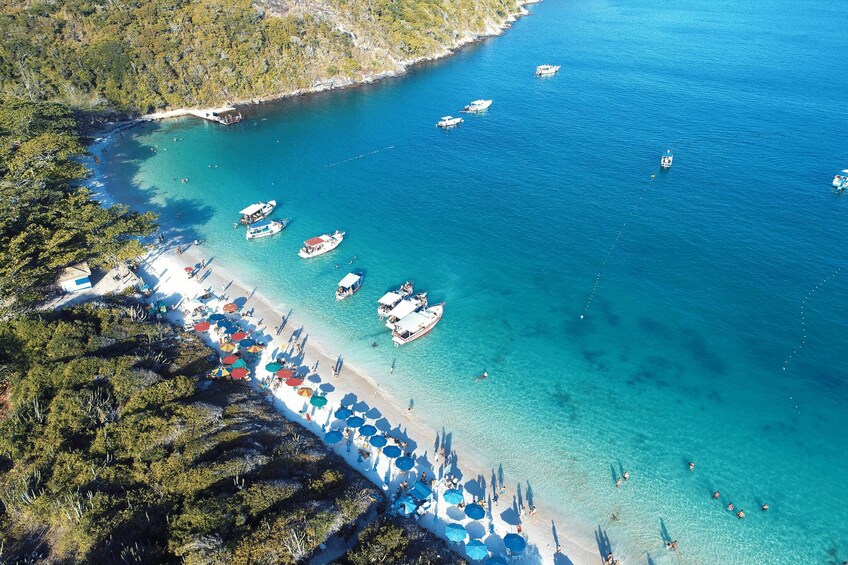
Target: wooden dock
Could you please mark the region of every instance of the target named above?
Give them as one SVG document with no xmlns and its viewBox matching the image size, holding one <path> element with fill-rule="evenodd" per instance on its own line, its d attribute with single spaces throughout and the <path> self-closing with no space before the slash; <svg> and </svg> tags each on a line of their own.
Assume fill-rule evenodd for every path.
<svg viewBox="0 0 848 565">
<path fill-rule="evenodd" d="M 240 122 L 243 118 L 240 112 L 234 106 L 223 106 L 225 107 L 207 109 L 189 110 L 188 113 L 197 117 L 224 125 L 229 125 Z"/>
</svg>

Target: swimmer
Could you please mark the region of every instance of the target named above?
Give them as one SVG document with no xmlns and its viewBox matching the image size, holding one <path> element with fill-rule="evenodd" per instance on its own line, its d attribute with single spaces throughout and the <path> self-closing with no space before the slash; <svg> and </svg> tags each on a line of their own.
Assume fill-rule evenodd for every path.
<svg viewBox="0 0 848 565">
<path fill-rule="evenodd" d="M 695 467 L 695 463 L 693 462 L 689 462 L 688 466 L 690 471 L 694 471 Z"/>
<path fill-rule="evenodd" d="M 764 511 L 767 511 L 769 509 L 769 505 L 768 503 L 764 503 L 761 508 L 763 512 Z"/>
<path fill-rule="evenodd" d="M 745 515 L 744 510 L 739 509 L 741 510 L 736 514 L 737 518 L 741 519 L 745 517 Z"/>
<path fill-rule="evenodd" d="M 622 478 L 620 476 L 615 483 L 616 488 L 618 488 L 621 486 L 622 482 Z"/>
<path fill-rule="evenodd" d="M 715 490 L 712 496 L 713 499 L 718 499 L 720 496 L 720 492 Z"/>
<path fill-rule="evenodd" d="M 727 507 L 728 511 L 732 511 L 734 510 L 734 506 L 733 503 L 729 503 Z"/>
<path fill-rule="evenodd" d="M 480 382 L 478 381 L 484 380 L 488 378 L 488 374 L 485 370 L 483 373 L 475 378 L 475 382 Z"/>
<path fill-rule="evenodd" d="M 625 471 L 623 474 L 623 477 L 625 481 L 629 480 L 630 475 L 629 472 Z"/>
</svg>

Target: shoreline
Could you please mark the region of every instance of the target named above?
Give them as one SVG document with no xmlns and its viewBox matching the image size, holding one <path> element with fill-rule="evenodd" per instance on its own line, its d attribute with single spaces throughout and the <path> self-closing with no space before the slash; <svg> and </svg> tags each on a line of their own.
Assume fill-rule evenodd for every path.
<svg viewBox="0 0 848 565">
<path fill-rule="evenodd" d="M 467 34 L 459 39 L 455 44 L 434 55 L 398 61 L 396 69 L 382 72 L 364 75 L 361 79 L 355 80 L 349 77 L 324 79 L 310 87 L 267 96 L 229 101 L 221 101 L 216 107 L 198 108 L 175 108 L 153 112 L 118 122 L 104 122 L 97 130 L 101 136 L 142 123 L 191 116 L 201 119 L 203 114 L 221 110 L 221 106 L 233 106 L 236 110 L 308 95 L 369 85 L 385 79 L 401 77 L 416 66 L 447 58 L 463 48 L 503 34 L 519 19 L 530 14 L 526 6 L 539 3 L 543 0 L 517 0 L 516 11 L 509 13 L 501 23 L 487 29 L 483 33 L 473 35 Z"/>
</svg>

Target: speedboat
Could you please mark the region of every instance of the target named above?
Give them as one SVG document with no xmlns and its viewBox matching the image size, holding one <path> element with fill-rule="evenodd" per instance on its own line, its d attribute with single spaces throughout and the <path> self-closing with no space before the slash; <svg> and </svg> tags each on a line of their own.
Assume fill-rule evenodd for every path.
<svg viewBox="0 0 848 565">
<path fill-rule="evenodd" d="M 303 258 L 309 258 L 324 254 L 336 248 L 342 241 L 346 232 L 337 231 L 332 234 L 324 234 L 320 236 L 314 237 L 304 241 L 304 245 L 300 250 L 298 255 Z"/>
<path fill-rule="evenodd" d="M 279 221 L 267 220 L 251 224 L 247 227 L 246 238 L 248 240 L 270 236 L 278 233 L 284 229 L 291 220 L 287 218 Z"/>
<path fill-rule="evenodd" d="M 398 322 L 407 316 L 413 313 L 421 310 L 427 307 L 427 292 L 419 293 L 410 298 L 405 299 L 399 302 L 388 314 L 386 323 L 386 327 L 393 330 Z"/>
<path fill-rule="evenodd" d="M 240 211 L 241 217 L 239 222 L 243 225 L 249 225 L 262 219 L 268 217 L 275 208 L 277 203 L 274 199 L 267 202 L 259 202 L 251 205 Z"/>
<path fill-rule="evenodd" d="M 463 111 L 469 113 L 477 113 L 482 112 L 488 109 L 491 105 L 493 101 L 491 100 L 475 100 L 465 107 Z"/>
<path fill-rule="evenodd" d="M 835 176 L 833 180 L 832 185 L 838 190 L 843 190 L 848 189 L 848 169 L 845 169 Z"/>
<path fill-rule="evenodd" d="M 661 162 L 660 165 L 662 169 L 667 169 L 671 168 L 673 160 L 673 154 L 669 148 L 661 158 Z"/>
<path fill-rule="evenodd" d="M 377 309 L 377 313 L 380 319 L 387 317 L 392 309 L 402 300 L 411 296 L 413 292 L 413 283 L 408 281 L 395 291 L 388 292 L 378 300 L 379 305 Z"/>
<path fill-rule="evenodd" d="M 410 314 L 398 322 L 393 330 L 392 339 L 396 345 L 400 345 L 408 343 L 425 335 L 430 332 L 433 328 L 441 319 L 443 315 L 444 303 L 431 307 L 419 312 L 415 312 Z"/>
<path fill-rule="evenodd" d="M 338 287 L 336 291 L 336 300 L 342 300 L 352 295 L 361 288 L 362 282 L 362 274 L 353 273 L 349 273 L 338 283 Z"/>
<path fill-rule="evenodd" d="M 546 65 L 540 65 L 536 67 L 535 76 L 538 77 L 544 77 L 553 76 L 557 74 L 560 69 L 559 65 Z"/>
<path fill-rule="evenodd" d="M 463 118 L 448 116 L 443 116 L 440 120 L 436 125 L 442 128 L 448 128 L 453 127 L 457 125 L 462 122 L 463 122 Z"/>
</svg>

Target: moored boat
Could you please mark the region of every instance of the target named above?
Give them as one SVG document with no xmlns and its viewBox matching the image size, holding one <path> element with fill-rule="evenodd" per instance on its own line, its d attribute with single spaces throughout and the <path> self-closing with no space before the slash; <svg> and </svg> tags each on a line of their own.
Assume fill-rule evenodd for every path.
<svg viewBox="0 0 848 565">
<path fill-rule="evenodd" d="M 395 291 L 388 292 L 378 300 L 379 305 L 377 309 L 378 316 L 382 319 L 388 316 L 390 311 L 402 300 L 412 295 L 413 291 L 413 283 L 408 281 Z"/>
<path fill-rule="evenodd" d="M 535 76 L 538 77 L 544 77 L 556 75 L 560 69 L 560 65 L 552 65 L 544 64 L 536 67 Z"/>
<path fill-rule="evenodd" d="M 270 236 L 280 232 L 287 226 L 290 221 L 288 218 L 279 221 L 267 220 L 253 223 L 247 227 L 246 238 L 248 240 Z"/>
<path fill-rule="evenodd" d="M 661 161 L 660 165 L 662 169 L 667 169 L 671 168 L 673 160 L 673 154 L 671 149 L 667 149 L 666 153 L 661 157 Z"/>
<path fill-rule="evenodd" d="M 353 294 L 361 288 L 362 282 L 362 273 L 349 273 L 338 283 L 338 287 L 336 291 L 336 300 L 342 300 Z"/>
<path fill-rule="evenodd" d="M 843 190 L 848 189 L 848 169 L 845 169 L 835 176 L 831 185 L 838 190 Z"/>
<path fill-rule="evenodd" d="M 398 322 L 393 330 L 392 340 L 396 345 L 400 345 L 408 343 L 425 335 L 430 332 L 433 328 L 441 319 L 443 315 L 444 303 L 442 303 L 423 310 L 419 312 L 413 312 Z"/>
<path fill-rule="evenodd" d="M 463 111 L 469 113 L 477 113 L 482 112 L 488 109 L 491 105 L 493 101 L 491 100 L 475 100 L 465 107 Z"/>
<path fill-rule="evenodd" d="M 393 308 L 389 311 L 386 323 L 386 327 L 393 330 L 398 322 L 407 316 L 413 313 L 421 310 L 427 307 L 427 292 L 419 293 L 410 298 L 403 299 Z"/>
<path fill-rule="evenodd" d="M 243 225 L 248 225 L 268 217 L 275 208 L 277 204 L 276 200 L 271 200 L 267 202 L 259 202 L 251 205 L 240 211 L 241 217 L 239 222 Z"/>
<path fill-rule="evenodd" d="M 444 116 L 437 122 L 436 126 L 443 128 L 448 128 L 453 127 L 457 125 L 462 122 L 463 122 L 463 118 L 448 116 Z"/>
<path fill-rule="evenodd" d="M 303 258 L 309 258 L 324 254 L 336 248 L 342 241 L 346 232 L 337 231 L 332 234 L 324 234 L 320 236 L 314 237 L 304 241 L 304 245 L 300 250 L 298 255 Z"/>
</svg>

